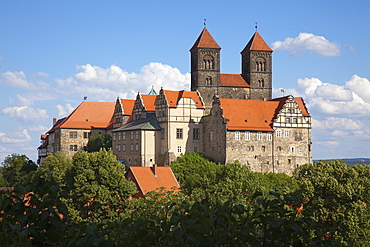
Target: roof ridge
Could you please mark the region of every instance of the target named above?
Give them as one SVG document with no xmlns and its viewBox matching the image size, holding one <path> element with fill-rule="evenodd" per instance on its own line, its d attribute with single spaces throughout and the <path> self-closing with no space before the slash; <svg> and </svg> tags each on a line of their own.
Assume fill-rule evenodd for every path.
<svg viewBox="0 0 370 247">
<path fill-rule="evenodd" d="M 258 32 L 257 30 L 242 51 L 241 53 L 245 53 L 244 52 L 253 50 L 260 51 L 273 51 L 267 44 Z"/>
</svg>

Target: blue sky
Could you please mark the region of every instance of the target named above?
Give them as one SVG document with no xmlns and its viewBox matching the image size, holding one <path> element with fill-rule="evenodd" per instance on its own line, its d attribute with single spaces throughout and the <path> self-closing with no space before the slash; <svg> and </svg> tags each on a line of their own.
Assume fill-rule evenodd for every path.
<svg viewBox="0 0 370 247">
<path fill-rule="evenodd" d="M 207 28 L 221 47 L 221 73 L 240 73 L 240 53 L 255 31 L 255 22 L 258 22 L 258 31 L 273 50 L 273 77 L 274 97 L 282 96 L 280 89 L 284 88 L 287 94 L 303 97 L 313 118 L 313 159 L 363 157 L 370 157 L 370 20 L 370 1 L 218 1 L 83 1 L 12 1 L 0 0 L 0 162 L 10 153 L 26 154 L 30 158 L 36 161 L 40 135 L 51 128 L 53 117 L 60 118 L 65 116 L 81 103 L 85 95 L 89 101 L 114 101 L 118 96 L 122 98 L 133 98 L 138 92 L 147 94 L 152 86 L 156 89 L 190 90 L 190 49 L 203 28 L 203 19 L 207 18 Z"/>
</svg>

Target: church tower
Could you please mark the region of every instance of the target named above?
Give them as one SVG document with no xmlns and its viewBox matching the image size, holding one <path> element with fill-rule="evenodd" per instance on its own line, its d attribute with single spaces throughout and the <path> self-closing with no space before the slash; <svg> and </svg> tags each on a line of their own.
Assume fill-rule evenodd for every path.
<svg viewBox="0 0 370 247">
<path fill-rule="evenodd" d="M 241 52 L 242 58 L 242 74 L 246 79 L 250 86 L 250 99 L 255 100 L 270 100 L 272 97 L 272 54 L 273 50 L 269 47 L 257 31 L 256 31 L 246 46 Z"/>
<path fill-rule="evenodd" d="M 205 105 L 211 106 L 213 101 L 213 96 L 218 93 L 220 85 L 220 52 L 221 48 L 213 38 L 207 29 L 208 28 L 204 28 L 196 41 L 190 50 L 191 54 L 191 90 L 194 91 L 198 90 L 203 98 Z"/>
</svg>

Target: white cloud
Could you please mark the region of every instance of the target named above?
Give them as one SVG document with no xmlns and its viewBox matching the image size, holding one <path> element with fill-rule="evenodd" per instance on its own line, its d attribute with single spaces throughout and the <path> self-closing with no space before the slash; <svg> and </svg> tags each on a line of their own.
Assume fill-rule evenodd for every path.
<svg viewBox="0 0 370 247">
<path fill-rule="evenodd" d="M 134 98 L 138 92 L 143 93 L 148 93 L 153 85 L 157 92 L 162 87 L 171 90 L 180 90 L 189 88 L 190 82 L 190 73 L 183 74 L 176 68 L 159 63 L 150 63 L 150 64 L 143 66 L 139 73 L 128 73 L 117 66 L 113 65 L 106 69 L 97 66 L 93 66 L 89 64 L 78 66 L 77 69 L 82 70 L 75 75 L 64 80 L 60 79 L 56 79 L 58 86 L 58 93 L 65 95 L 71 94 L 71 92 L 79 94 L 81 99 L 85 96 L 92 100 L 102 100 L 113 101 L 118 95 L 122 98 Z"/>
<path fill-rule="evenodd" d="M 0 75 L 0 84 L 14 87 L 18 88 L 27 89 L 33 88 L 33 84 L 28 81 L 24 72 L 22 71 L 18 72 L 14 72 L 9 71 L 2 73 Z"/>
<path fill-rule="evenodd" d="M 35 108 L 28 106 L 17 106 L 15 107 L 7 107 L 2 110 L 3 113 L 8 115 L 14 118 L 25 121 L 30 121 L 37 120 L 46 119 L 49 117 L 48 116 L 45 109 Z"/>
<path fill-rule="evenodd" d="M 312 51 L 324 56 L 341 56 L 340 45 L 329 41 L 324 37 L 315 35 L 311 33 L 300 33 L 297 37 L 293 38 L 289 37 L 282 41 L 277 41 L 272 44 L 273 49 L 276 51 L 280 50 L 284 50 L 289 51 L 291 55 L 297 56 L 299 57 L 303 55 L 302 52 L 306 50 Z"/>
<path fill-rule="evenodd" d="M 10 98 L 9 101 L 11 105 L 16 106 L 32 106 L 34 104 L 34 100 L 26 96 L 22 95 L 18 95 L 14 98 Z"/>
<path fill-rule="evenodd" d="M 28 130 L 30 131 L 39 132 L 43 132 L 41 133 L 48 131 L 49 129 L 48 127 L 40 125 L 32 127 L 28 127 Z"/>
<path fill-rule="evenodd" d="M 57 105 L 56 107 L 58 110 L 58 117 L 63 117 L 69 115 L 74 109 L 71 105 L 71 103 L 70 105 L 69 103 L 64 106 L 60 105 Z"/>
<path fill-rule="evenodd" d="M 0 141 L 4 143 L 11 143 L 13 144 L 30 142 L 31 140 L 31 138 L 29 134 L 28 133 L 27 129 L 23 129 L 23 130 L 17 132 L 5 134 L 6 133 L 0 133 Z"/>
</svg>

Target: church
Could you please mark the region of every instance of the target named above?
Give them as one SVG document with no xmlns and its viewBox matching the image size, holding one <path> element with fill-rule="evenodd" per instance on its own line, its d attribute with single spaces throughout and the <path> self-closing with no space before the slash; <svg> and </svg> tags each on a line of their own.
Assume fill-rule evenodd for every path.
<svg viewBox="0 0 370 247">
<path fill-rule="evenodd" d="M 112 136 L 112 149 L 118 160 L 128 166 L 167 166 L 180 155 L 192 152 L 199 152 L 222 164 L 231 163 L 237 161 L 250 166 L 253 171 L 264 172 L 279 172 L 290 174 L 300 165 L 312 162 L 311 147 L 311 117 L 302 98 L 290 96 L 272 99 L 272 50 L 257 31 L 255 33 L 241 52 L 241 74 L 224 74 L 220 72 L 220 56 L 221 48 L 205 26 L 201 33 L 190 50 L 191 64 L 191 90 L 172 91 L 161 88 L 158 94 L 152 89 L 149 94 L 138 94 L 135 100 L 117 99 L 115 103 L 93 102 L 83 102 L 70 116 L 54 122 L 53 127 L 42 137 L 43 143 L 38 149 L 40 162 L 49 152 L 62 151 L 70 158 L 77 150 L 86 150 L 88 136 L 95 133 L 108 134 Z M 101 104 L 106 114 L 96 114 L 97 104 Z M 90 109 L 89 105 L 94 105 L 95 110 Z M 96 123 L 95 127 L 89 123 Z"/>
</svg>

